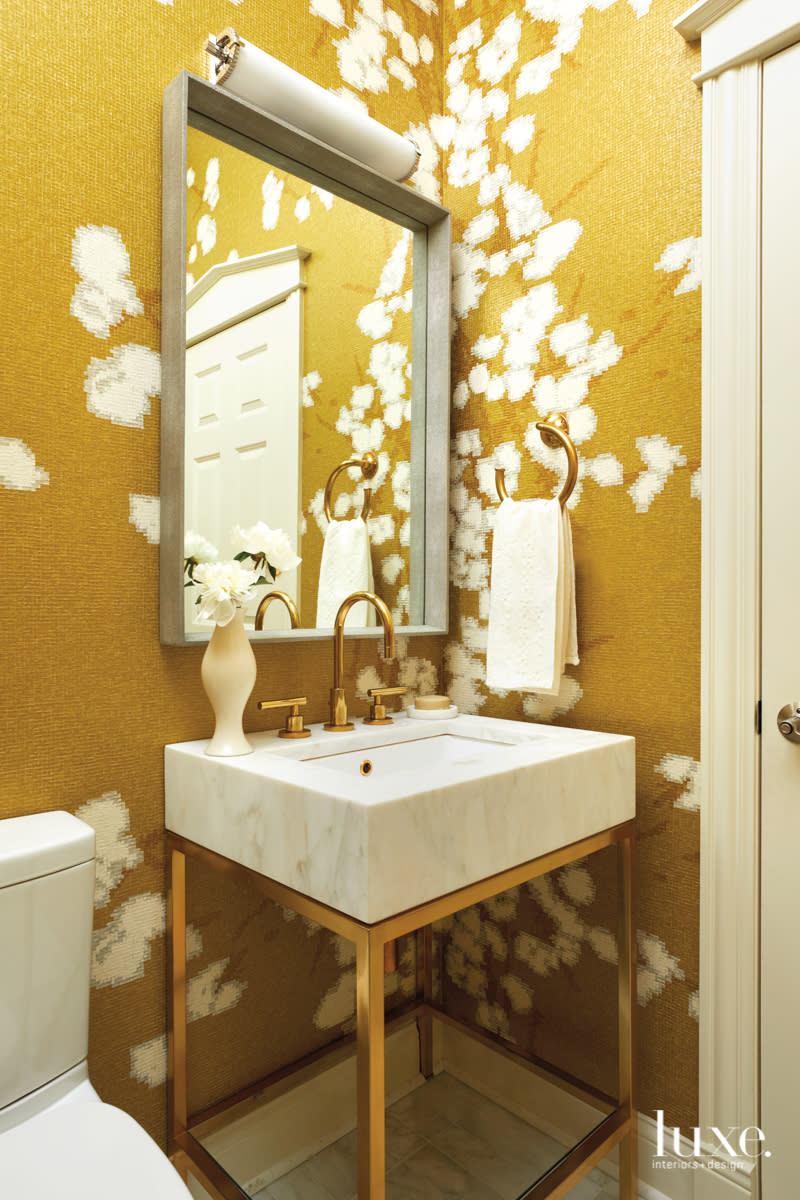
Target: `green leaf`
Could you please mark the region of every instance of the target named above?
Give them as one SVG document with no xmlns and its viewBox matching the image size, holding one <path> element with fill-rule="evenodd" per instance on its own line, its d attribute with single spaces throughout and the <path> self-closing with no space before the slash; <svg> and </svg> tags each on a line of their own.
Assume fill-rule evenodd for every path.
<svg viewBox="0 0 800 1200">
<path fill-rule="evenodd" d="M 242 551 L 235 555 L 234 556 L 234 560 L 240 562 L 251 556 L 246 551 Z"/>
</svg>

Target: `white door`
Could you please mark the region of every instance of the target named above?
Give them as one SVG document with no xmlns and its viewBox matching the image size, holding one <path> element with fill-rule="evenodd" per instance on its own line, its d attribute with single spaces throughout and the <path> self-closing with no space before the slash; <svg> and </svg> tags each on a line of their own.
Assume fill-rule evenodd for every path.
<svg viewBox="0 0 800 1200">
<path fill-rule="evenodd" d="M 785 1200 L 798 1194 L 800 1103 L 797 1093 L 800 1063 L 800 744 L 787 741 L 777 729 L 776 716 L 785 703 L 800 702 L 800 325 L 800 45 L 794 45 L 764 62 L 763 125 L 762 348 L 762 753 L 761 827 L 762 845 L 762 1096 L 761 1123 L 769 1154 L 762 1159 L 762 1200 Z"/>
<path fill-rule="evenodd" d="M 231 557 L 230 533 L 235 523 L 245 527 L 260 521 L 285 531 L 295 547 L 298 543 L 298 515 L 300 511 L 300 356 L 299 297 L 297 291 L 281 302 L 197 342 L 186 351 L 186 528 L 203 535 L 219 549 L 221 558 Z M 278 586 L 298 600 L 298 570 L 282 575 Z M 285 608 L 274 604 L 267 610 L 265 628 L 286 624 Z M 187 589 L 187 631 L 196 629 L 193 589 Z M 260 595 L 249 607 L 251 620 Z"/>
</svg>

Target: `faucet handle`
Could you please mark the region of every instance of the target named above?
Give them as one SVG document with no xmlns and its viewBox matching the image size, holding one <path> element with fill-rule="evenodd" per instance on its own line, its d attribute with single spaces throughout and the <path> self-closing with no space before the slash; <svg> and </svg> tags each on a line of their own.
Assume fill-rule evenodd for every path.
<svg viewBox="0 0 800 1200">
<path fill-rule="evenodd" d="M 387 725 L 392 723 L 392 717 L 388 716 L 382 697 L 393 695 L 397 696 L 406 694 L 408 690 L 404 685 L 394 687 L 381 687 L 368 690 L 367 694 L 372 700 L 369 717 L 365 718 L 363 723 L 369 725 Z"/>
<path fill-rule="evenodd" d="M 300 707 L 307 703 L 307 696 L 287 699 L 268 701 L 259 701 L 257 705 L 259 710 L 277 709 L 285 707 L 291 709 L 287 715 L 285 727 L 279 731 L 278 736 L 282 738 L 297 739 L 311 736 L 311 731 L 304 728 L 303 716 L 299 712 Z"/>
</svg>

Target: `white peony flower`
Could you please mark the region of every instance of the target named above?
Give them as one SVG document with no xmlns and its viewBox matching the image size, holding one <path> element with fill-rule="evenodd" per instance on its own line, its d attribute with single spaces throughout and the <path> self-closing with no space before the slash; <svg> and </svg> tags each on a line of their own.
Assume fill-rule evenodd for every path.
<svg viewBox="0 0 800 1200">
<path fill-rule="evenodd" d="M 199 619 L 212 621 L 221 626 L 227 625 L 233 618 L 237 610 L 245 604 L 257 579 L 257 573 L 236 561 L 208 562 L 199 564 L 194 571 L 193 577 L 195 584 L 200 585 Z"/>
<path fill-rule="evenodd" d="M 190 530 L 185 534 L 184 547 L 184 558 L 187 560 L 191 559 L 198 564 L 217 560 L 219 556 L 217 548 L 201 535 Z"/>
<path fill-rule="evenodd" d="M 291 570 L 298 566 L 301 561 L 293 549 L 286 533 L 280 529 L 272 529 L 262 521 L 247 529 L 243 529 L 237 524 L 232 531 L 232 541 L 234 549 L 247 554 L 257 561 L 262 558 L 278 573 Z"/>
</svg>

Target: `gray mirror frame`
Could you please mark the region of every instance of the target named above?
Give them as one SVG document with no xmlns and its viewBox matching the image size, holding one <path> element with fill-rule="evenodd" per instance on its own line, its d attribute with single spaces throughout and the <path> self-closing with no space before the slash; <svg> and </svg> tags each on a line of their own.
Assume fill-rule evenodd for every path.
<svg viewBox="0 0 800 1200">
<path fill-rule="evenodd" d="M 396 182 L 184 70 L 164 91 L 162 138 L 162 372 L 161 433 L 160 641 L 169 645 L 205 644 L 206 635 L 185 633 L 183 577 L 186 311 L 185 292 L 187 130 L 191 111 L 194 125 L 202 127 L 204 119 L 228 130 L 232 141 L 255 143 L 269 152 L 273 161 L 318 184 L 414 231 L 414 288 L 424 281 L 425 303 L 414 301 L 412 334 L 416 359 L 412 388 L 424 379 L 425 429 L 412 429 L 412 455 L 415 462 L 424 461 L 424 508 L 415 526 L 424 521 L 424 540 L 417 535 L 411 548 L 412 570 L 424 571 L 423 624 L 398 627 L 403 635 L 447 633 L 448 627 L 448 482 L 449 470 L 451 229 L 449 211 L 405 185 Z M 252 641 L 310 641 L 330 638 L 331 630 L 308 629 L 250 633 Z M 381 628 L 345 630 L 347 637 L 379 637 Z"/>
</svg>

